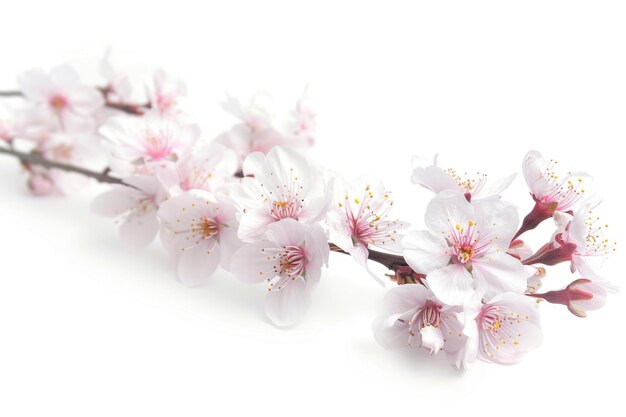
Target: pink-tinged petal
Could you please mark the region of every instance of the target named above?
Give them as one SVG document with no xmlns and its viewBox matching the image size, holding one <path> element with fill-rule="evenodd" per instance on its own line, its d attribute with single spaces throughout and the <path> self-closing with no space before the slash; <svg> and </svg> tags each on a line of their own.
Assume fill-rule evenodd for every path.
<svg viewBox="0 0 626 417">
<path fill-rule="evenodd" d="M 406 261 L 413 270 L 419 273 L 427 274 L 436 269 L 446 266 L 450 261 L 451 255 L 446 241 L 442 238 L 428 231 L 413 231 L 408 234 L 402 239 L 401 244 L 403 248 L 403 255 Z"/>
<path fill-rule="evenodd" d="M 542 192 L 546 182 L 543 172 L 546 166 L 545 160 L 539 152 L 532 150 L 531 149 L 524 158 L 522 166 L 522 170 L 528 187 L 531 192 L 536 195 L 541 196 L 535 192 L 541 190 Z"/>
<path fill-rule="evenodd" d="M 270 240 L 280 246 L 286 246 L 291 245 L 300 246 L 311 229 L 306 225 L 290 218 L 286 218 L 276 222 L 275 222 L 267 226 L 266 236 Z"/>
<path fill-rule="evenodd" d="M 199 190 L 194 190 L 169 199 L 161 204 L 158 212 L 159 216 L 173 232 L 187 232 L 191 230 L 194 224 L 197 224 L 201 218 L 206 217 L 214 218 L 217 212 L 216 199 L 212 194 Z"/>
<path fill-rule="evenodd" d="M 27 99 L 37 102 L 47 100 L 49 95 L 53 92 L 53 88 L 47 75 L 42 70 L 30 70 L 22 74 L 18 79 L 20 89 Z"/>
<path fill-rule="evenodd" d="M 432 292 L 421 284 L 404 284 L 392 288 L 385 294 L 384 301 L 386 308 L 389 313 L 402 314 L 423 306 L 429 298 L 433 296 Z"/>
<path fill-rule="evenodd" d="M 471 197 L 477 199 L 481 199 L 498 196 L 512 184 L 518 174 L 514 173 L 503 178 L 501 178 L 491 183 L 480 190 L 480 191 Z"/>
<path fill-rule="evenodd" d="M 260 152 L 252 152 L 246 156 L 243 162 L 242 169 L 244 176 L 258 176 L 261 172 L 264 160 L 265 160 L 265 155 Z"/>
<path fill-rule="evenodd" d="M 297 323 L 304 315 L 308 309 L 311 303 L 311 289 L 303 279 L 297 279 L 292 281 L 281 290 L 268 292 L 265 304 L 265 310 L 268 317 L 276 326 L 283 327 L 291 326 Z"/>
<path fill-rule="evenodd" d="M 387 349 L 399 349 L 408 347 L 409 334 L 406 324 L 398 321 L 401 315 L 397 314 L 392 314 L 394 315 L 377 317 L 372 324 L 372 329 L 375 340 L 382 346 Z"/>
<path fill-rule="evenodd" d="M 358 243 L 348 252 L 357 263 L 362 266 L 377 283 L 384 287 L 386 283 L 380 277 L 370 270 L 367 262 L 369 256 L 369 252 L 366 246 L 360 243 Z"/>
<path fill-rule="evenodd" d="M 131 213 L 120 227 L 119 232 L 121 241 L 123 245 L 130 249 L 140 249 L 149 245 L 154 239 L 159 229 L 159 225 L 155 211 L 149 211 L 149 212 L 138 214 L 135 212 Z"/>
<path fill-rule="evenodd" d="M 462 264 L 453 264 L 430 272 L 427 276 L 428 286 L 433 292 L 443 303 L 451 305 L 462 305 L 464 301 L 474 290 L 472 276 Z"/>
<path fill-rule="evenodd" d="M 221 253 L 221 260 L 220 264 L 224 270 L 229 270 L 232 263 L 232 256 L 245 244 L 237 237 L 237 228 L 227 225 L 220 232 L 219 237 L 219 241 Z"/>
<path fill-rule="evenodd" d="M 97 110 L 104 105 L 104 100 L 101 93 L 94 88 L 88 87 L 79 87 L 73 91 L 69 98 L 71 105 L 71 110 L 81 116 L 88 116 L 92 114 Z"/>
<path fill-rule="evenodd" d="M 418 167 L 414 169 L 411 179 L 412 183 L 419 185 L 437 194 L 442 191 L 447 190 L 452 190 L 459 191 L 461 190 L 459 186 L 450 175 L 437 166 L 437 156 L 434 157 L 433 165 L 422 167 Z"/>
<path fill-rule="evenodd" d="M 310 237 L 308 238 L 306 243 L 307 247 L 307 251 L 315 250 L 320 254 L 322 261 L 324 265 L 328 266 L 328 262 L 329 258 L 330 250 L 327 236 L 323 229 L 319 224 L 315 224 L 310 227 Z"/>
<path fill-rule="evenodd" d="M 268 253 L 270 249 L 276 248 L 276 245 L 268 241 L 261 241 L 247 244 L 239 249 L 232 257 L 230 268 L 230 272 L 237 278 L 245 283 L 256 284 L 263 282 L 276 276 L 275 266 L 277 262 L 273 260 L 273 254 Z"/>
<path fill-rule="evenodd" d="M 185 285 L 191 287 L 198 287 L 206 284 L 218 267 L 220 260 L 220 248 L 214 239 L 207 239 L 202 241 L 197 245 L 186 249 L 181 253 L 178 265 L 178 272 L 179 280 Z"/>
<path fill-rule="evenodd" d="M 442 237 L 447 234 L 458 224 L 463 226 L 467 225 L 470 221 L 476 221 L 476 215 L 472 206 L 467 200 L 463 193 L 452 191 L 443 191 L 433 198 L 428 205 L 426 210 L 425 221 L 428 228 L 436 234 L 440 234 Z"/>
<path fill-rule="evenodd" d="M 129 187 L 121 186 L 115 186 L 114 188 L 101 194 L 94 199 L 91 205 L 92 210 L 99 215 L 107 217 L 117 217 L 129 211 L 137 205 L 137 191 Z"/>
<path fill-rule="evenodd" d="M 247 242 L 258 240 L 264 236 L 267 226 L 276 221 L 269 214 L 265 208 L 255 208 L 247 211 L 241 215 L 238 233 L 240 239 Z"/>
<path fill-rule="evenodd" d="M 420 329 L 421 341 L 421 346 L 429 350 L 430 350 L 431 354 L 435 354 L 444 347 L 444 338 L 440 328 L 428 325 Z"/>
<path fill-rule="evenodd" d="M 485 297 L 489 298 L 503 292 L 512 292 L 520 294 L 524 293 L 527 288 L 527 281 L 528 275 L 524 266 L 519 260 L 507 254 L 500 252 L 493 252 L 477 260 L 473 264 L 472 276 L 474 277 L 476 288 L 484 292 Z"/>
<path fill-rule="evenodd" d="M 329 229 L 329 240 L 343 250 L 349 252 L 354 247 L 354 243 L 352 239 L 352 233 L 347 223 L 345 211 L 333 210 L 328 213 L 326 219 L 326 223 Z"/>
<path fill-rule="evenodd" d="M 71 88 L 78 86 L 80 83 L 80 78 L 78 73 L 72 68 L 66 65 L 54 67 L 50 71 L 50 77 L 53 82 L 60 87 Z"/>
<path fill-rule="evenodd" d="M 297 178 L 297 182 L 302 188 L 303 195 L 306 195 L 311 190 L 311 169 L 305 158 L 295 151 L 282 147 L 272 147 L 267 154 L 263 166 L 262 174 L 264 179 L 268 180 L 269 189 L 274 189 L 270 186 L 282 186 L 285 184 L 291 184 L 293 179 Z"/>
</svg>

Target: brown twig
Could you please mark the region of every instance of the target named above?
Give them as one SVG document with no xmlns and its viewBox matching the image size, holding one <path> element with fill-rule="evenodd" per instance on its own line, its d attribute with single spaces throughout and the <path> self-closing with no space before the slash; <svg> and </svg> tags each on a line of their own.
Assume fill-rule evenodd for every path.
<svg viewBox="0 0 626 417">
<path fill-rule="evenodd" d="M 110 176 L 107 169 L 102 172 L 98 172 L 68 164 L 47 159 L 41 154 L 36 152 L 30 153 L 25 153 L 12 149 L 0 147 L 0 154 L 6 154 L 17 158 L 25 165 L 35 165 L 50 169 L 57 169 L 69 172 L 77 173 L 96 180 L 103 183 L 127 185 L 121 179 Z"/>
</svg>

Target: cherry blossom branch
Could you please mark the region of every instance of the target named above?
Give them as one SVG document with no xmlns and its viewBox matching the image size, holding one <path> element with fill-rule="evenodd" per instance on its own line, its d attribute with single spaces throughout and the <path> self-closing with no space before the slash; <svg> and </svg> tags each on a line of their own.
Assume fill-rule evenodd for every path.
<svg viewBox="0 0 626 417">
<path fill-rule="evenodd" d="M 109 170 L 107 169 L 101 172 L 94 171 L 68 164 L 47 159 L 41 154 L 36 152 L 30 153 L 25 153 L 12 149 L 4 148 L 0 148 L 0 154 L 10 155 L 19 159 L 24 166 L 35 165 L 50 169 L 59 169 L 68 172 L 77 173 L 96 180 L 103 183 L 127 185 L 122 180 L 109 175 Z"/>
<path fill-rule="evenodd" d="M 110 88 L 97 88 L 102 94 L 105 101 L 105 106 L 109 108 L 117 110 L 130 114 L 137 115 L 141 115 L 145 113 L 145 111 L 151 108 L 151 103 L 141 104 L 136 104 L 116 102 L 109 99 L 109 95 L 111 91 Z M 22 92 L 15 90 L 10 90 L 6 91 L 0 91 L 0 97 L 23 97 Z"/>
<path fill-rule="evenodd" d="M 24 166 L 35 165 L 50 169 L 59 169 L 68 172 L 77 173 L 96 180 L 102 183 L 129 185 L 125 183 L 120 179 L 110 176 L 108 168 L 101 172 L 94 171 L 68 164 L 51 160 L 36 152 L 30 153 L 26 153 L 7 148 L 0 148 L 0 154 L 5 154 L 15 157 L 20 160 Z M 413 272 L 402 256 L 388 253 L 380 252 L 370 249 L 368 259 L 378 263 L 395 272 L 395 275 L 391 278 L 399 284 L 412 283 L 421 283 L 425 275 Z M 343 250 L 333 243 L 329 243 L 330 250 L 334 252 L 349 255 L 349 253 Z"/>
</svg>

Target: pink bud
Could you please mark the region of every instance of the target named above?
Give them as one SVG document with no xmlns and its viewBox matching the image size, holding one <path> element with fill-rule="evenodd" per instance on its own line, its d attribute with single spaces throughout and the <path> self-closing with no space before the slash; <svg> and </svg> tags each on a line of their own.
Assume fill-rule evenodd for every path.
<svg viewBox="0 0 626 417">
<path fill-rule="evenodd" d="M 35 173 L 31 175 L 28 181 L 28 186 L 31 192 L 35 195 L 40 196 L 44 196 L 49 194 L 53 191 L 54 187 L 54 183 L 52 181 L 47 175 Z"/>
<path fill-rule="evenodd" d="M 579 317 L 586 317 L 586 311 L 596 310 L 604 306 L 609 285 L 601 281 L 592 281 L 588 279 L 581 278 L 570 283 L 566 288 L 556 291 L 552 291 L 542 294 L 532 294 L 533 297 L 541 298 L 551 303 L 566 305 L 571 313 Z"/>
</svg>

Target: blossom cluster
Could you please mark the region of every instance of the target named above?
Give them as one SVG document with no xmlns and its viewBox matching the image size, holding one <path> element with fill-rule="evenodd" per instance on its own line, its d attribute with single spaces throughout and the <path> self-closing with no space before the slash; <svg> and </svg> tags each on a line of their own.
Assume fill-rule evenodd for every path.
<svg viewBox="0 0 626 417">
<path fill-rule="evenodd" d="M 0 152 L 18 157 L 28 176 L 28 187 L 35 195 L 70 194 L 90 184 L 90 178 L 113 184 L 92 203 L 95 212 L 118 220 L 120 241 L 131 250 L 145 247 L 157 238 L 176 261 L 178 280 L 189 287 L 205 286 L 220 267 L 245 283 L 265 285 L 265 313 L 276 326 L 293 326 L 306 314 L 331 252 L 351 256 L 361 271 L 383 286 L 394 284 L 384 297 L 385 312 L 372 323 L 374 338 L 385 348 L 417 348 L 433 354 L 443 351 L 453 365 L 466 370 L 476 359 L 503 364 L 515 363 L 542 342 L 538 301 L 564 305 L 579 318 L 604 305 L 607 294 L 617 289 L 602 276 L 602 263 L 616 248 L 605 236 L 606 227 L 595 214 L 599 203 L 590 175 L 580 172 L 559 175 L 555 161 L 546 162 L 538 151 L 529 151 L 521 165 L 534 207 L 520 222 L 517 208 L 500 195 L 515 180 L 515 174 L 490 183 L 484 173 L 471 176 L 439 167 L 438 160 L 413 167 L 411 181 L 433 193 L 424 214 L 425 230 L 414 230 L 407 221 L 395 218 L 392 192 L 378 179 L 363 175 L 348 181 L 308 158 L 305 151 L 316 141 L 316 117 L 305 94 L 287 116 L 279 120 L 256 97 L 244 102 L 228 96 L 222 107 L 235 118 L 233 125 L 215 138 L 206 138 L 196 124 L 190 122 L 184 111 L 186 85 L 160 70 L 139 81 L 126 71 L 113 66 L 106 56 L 101 65 L 102 87 L 84 84 L 75 70 L 67 66 L 25 72 L 18 80 L 20 90 L 0 108 Z M 547 267 L 569 262 L 573 281 L 564 288 L 540 293 Z M 535 251 L 522 239 L 523 235 L 545 221 L 553 221 L 553 234 Z M 370 268 L 372 261 L 384 265 L 391 273 L 382 276 Z"/>
</svg>

